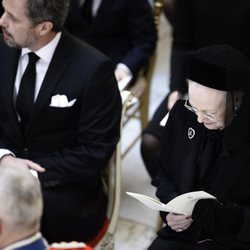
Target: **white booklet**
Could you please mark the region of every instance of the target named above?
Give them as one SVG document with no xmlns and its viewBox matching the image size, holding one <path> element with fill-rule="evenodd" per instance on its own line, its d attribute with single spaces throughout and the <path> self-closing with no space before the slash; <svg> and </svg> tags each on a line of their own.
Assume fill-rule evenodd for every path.
<svg viewBox="0 0 250 250">
<path fill-rule="evenodd" d="M 199 199 L 217 199 L 214 196 L 204 191 L 193 191 L 195 192 L 191 192 L 180 195 L 176 197 L 170 201 L 166 204 L 163 203 L 158 200 L 145 195 L 140 194 L 131 192 L 125 192 L 129 195 L 143 203 L 145 205 L 154 210 L 160 211 L 171 212 L 173 213 L 187 215 L 187 216 L 192 215 L 193 210 L 196 203 Z"/>
</svg>

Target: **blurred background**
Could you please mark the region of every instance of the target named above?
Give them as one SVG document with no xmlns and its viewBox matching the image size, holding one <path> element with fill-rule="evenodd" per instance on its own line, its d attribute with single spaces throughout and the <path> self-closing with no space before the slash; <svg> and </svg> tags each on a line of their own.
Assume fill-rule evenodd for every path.
<svg viewBox="0 0 250 250">
<path fill-rule="evenodd" d="M 115 235 L 115 249 L 120 250 L 126 250 L 131 249 L 142 250 L 147 249 L 151 241 L 155 238 L 158 219 L 158 213 L 146 207 L 134 199 L 126 195 L 126 191 L 136 192 L 155 197 L 155 188 L 151 185 L 151 181 L 143 163 L 140 153 L 140 139 L 122 160 L 122 193 L 120 215 L 117 229 Z M 152 116 L 155 110 L 168 91 L 169 69 L 169 59 L 171 47 L 172 35 L 172 28 L 170 24 L 163 14 L 162 14 L 159 27 L 159 38 L 157 50 L 157 59 L 152 82 L 150 94 L 150 117 Z M 125 148 L 131 140 L 132 135 L 140 131 L 140 125 L 138 120 L 130 121 L 124 128 L 121 140 L 122 140 L 122 148 Z"/>
</svg>

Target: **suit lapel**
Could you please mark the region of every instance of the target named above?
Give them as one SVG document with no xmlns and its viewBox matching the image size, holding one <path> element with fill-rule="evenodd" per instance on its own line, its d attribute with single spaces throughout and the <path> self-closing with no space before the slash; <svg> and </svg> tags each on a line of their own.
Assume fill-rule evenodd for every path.
<svg viewBox="0 0 250 250">
<path fill-rule="evenodd" d="M 13 124 L 15 130 L 19 131 L 21 133 L 20 127 L 17 118 L 16 112 L 13 101 L 15 80 L 18 64 L 18 62 L 20 54 L 20 50 L 12 49 L 10 49 L 10 54 L 8 58 L 10 60 L 6 60 L 5 65 L 6 72 L 4 76 L 4 82 L 3 80 L 4 88 L 4 95 L 6 106 L 7 109 L 10 116 L 11 121 L 12 120 L 11 124 Z"/>
<path fill-rule="evenodd" d="M 49 103 L 50 103 L 51 96 L 53 91 L 59 82 L 66 69 L 68 65 L 68 60 L 70 52 L 71 47 L 69 41 L 68 36 L 63 33 L 52 59 L 46 74 L 40 90 L 36 101 L 34 107 L 29 123 L 27 125 L 26 132 L 27 134 L 32 125 L 37 118 L 41 111 L 43 107 Z"/>
</svg>

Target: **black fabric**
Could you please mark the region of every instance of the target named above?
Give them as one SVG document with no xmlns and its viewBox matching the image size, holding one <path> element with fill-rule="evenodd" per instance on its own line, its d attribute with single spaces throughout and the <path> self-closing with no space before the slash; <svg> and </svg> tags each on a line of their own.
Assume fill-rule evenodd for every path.
<svg viewBox="0 0 250 250">
<path fill-rule="evenodd" d="M 167 109 L 168 95 L 161 103 L 159 107 L 154 114 L 153 118 L 152 119 L 148 124 L 146 128 L 144 129 L 141 144 L 141 155 L 145 166 L 152 179 L 156 177 L 157 171 L 157 166 L 155 160 L 156 153 L 158 152 L 160 144 L 162 134 L 164 130 L 164 126 L 160 126 L 160 123 L 163 118 L 162 115 L 166 113 Z"/>
<path fill-rule="evenodd" d="M 200 190 L 206 188 L 208 192 L 217 197 L 219 201 L 223 202 L 223 206 L 217 206 L 217 204 L 211 204 L 201 220 L 192 223 L 193 231 L 187 230 L 181 233 L 176 233 L 167 226 L 161 229 L 158 236 L 165 241 L 168 247 L 168 239 L 172 238 L 178 246 L 178 242 L 187 239 L 195 242 L 211 237 L 213 241 L 220 249 L 249 249 L 250 244 L 249 237 L 250 230 L 249 223 L 249 204 L 250 154 L 250 144 L 248 135 L 249 127 L 249 123 L 242 124 L 242 117 L 245 121 L 249 120 L 249 95 L 245 92 L 245 97 L 237 116 L 233 120 L 230 126 L 226 127 L 223 132 L 209 135 L 210 131 L 204 127 L 204 125 L 198 123 L 196 115 L 186 109 L 182 100 L 178 101 L 170 113 L 168 121 L 164 130 L 163 138 L 157 164 L 159 168 L 157 177 L 153 182 L 157 189 L 156 195 L 165 203 L 180 194 L 196 190 L 198 185 Z M 212 164 L 204 165 L 204 173 L 209 174 L 208 181 L 204 178 L 199 184 L 197 181 L 197 162 L 200 166 L 207 160 Z M 214 150 L 206 150 L 207 142 L 210 140 L 216 146 Z M 192 139 L 188 138 L 188 129 L 191 128 L 195 131 L 195 135 Z M 200 225 L 207 227 L 199 235 L 199 228 Z M 238 145 L 239 138 L 244 138 L 244 144 Z M 200 156 L 201 152 L 208 152 L 206 157 Z M 209 172 L 211 167 L 216 171 Z M 214 228 L 212 233 L 207 229 Z M 232 148 L 228 146 L 236 145 Z M 194 226 L 198 227 L 196 231 Z M 204 212 L 204 208 L 200 210 Z"/>
<path fill-rule="evenodd" d="M 162 238 L 159 237 L 155 239 L 153 243 L 149 246 L 148 250 L 201 250 L 205 249 L 201 246 L 197 246 L 199 245 L 194 246 L 194 244 L 190 244 L 182 242 L 177 242 L 172 240 L 168 240 L 168 241 L 162 239 Z"/>
<path fill-rule="evenodd" d="M 75 195 L 81 190 L 85 194 L 85 188 L 83 184 L 79 183 L 75 183 L 67 186 L 67 192 L 64 187 L 56 187 L 48 189 L 43 192 L 44 198 L 46 201 L 42 218 L 41 229 L 43 235 L 49 243 L 58 242 L 58 238 L 68 242 L 73 240 L 86 242 L 92 239 L 96 236 L 103 226 L 104 222 L 107 217 L 107 206 L 108 202 L 105 194 L 99 191 L 93 192 L 93 190 L 89 190 L 89 193 L 84 196 Z M 87 203 L 89 207 L 89 210 L 84 209 Z M 71 202 L 71 206 L 66 205 Z M 55 225 L 57 226 L 55 231 Z"/>
<path fill-rule="evenodd" d="M 242 53 L 248 58 L 250 59 L 250 49 L 249 45 L 250 39 L 250 33 L 246 32 L 248 29 L 250 14 L 250 2 L 247 0 L 242 0 L 238 2 L 234 0 L 227 1 L 223 0 L 178 0 L 176 3 L 176 17 L 173 30 L 173 40 L 172 59 L 175 59 L 171 63 L 171 76 L 170 87 L 171 91 L 176 90 L 182 90 L 185 85 L 186 60 L 185 56 L 186 52 L 208 46 L 219 44 L 228 44 Z"/>
<path fill-rule="evenodd" d="M 92 20 L 92 10 L 93 0 L 85 0 L 85 1 L 82 7 L 81 6 L 81 11 L 84 19 L 85 19 L 88 24 L 90 24 Z"/>
<path fill-rule="evenodd" d="M 239 207 L 235 204 L 225 204 L 225 205 L 221 203 L 217 200 L 209 199 L 200 199 L 196 204 L 193 212 L 192 217 L 198 227 L 202 228 L 202 230 L 206 230 L 208 234 L 212 235 L 215 230 L 215 226 L 218 230 L 219 227 L 222 230 L 229 230 L 233 235 L 238 233 L 242 225 L 243 221 L 243 214 Z"/>
<path fill-rule="evenodd" d="M 228 45 L 216 45 L 212 46 L 204 47 L 192 52 L 187 53 L 187 71 L 186 76 L 187 78 L 205 86 L 215 89 L 225 91 L 232 91 L 241 89 L 245 89 L 249 88 L 250 75 L 250 71 L 249 60 L 241 53 Z"/>
<path fill-rule="evenodd" d="M 215 159 L 218 157 L 221 152 L 222 148 L 222 137 L 223 131 L 209 130 L 208 130 L 206 135 L 201 146 L 201 150 L 198 157 L 196 161 L 197 166 L 196 187 L 194 187 L 198 190 L 202 189 L 205 190 L 209 190 L 216 174 L 216 172 L 219 170 L 215 167 L 219 167 L 215 164 Z"/>
<path fill-rule="evenodd" d="M 216 200 L 210 199 L 202 199 L 197 202 L 194 210 L 192 216 L 192 218 L 195 222 L 197 226 L 207 231 L 211 234 L 213 233 L 215 225 L 215 217 L 216 209 L 219 204 L 220 203 Z M 212 238 L 212 235 L 209 237 Z"/>
<path fill-rule="evenodd" d="M 16 109 L 21 119 L 20 124 L 23 131 L 25 130 L 28 121 L 33 108 L 34 100 L 34 95 L 36 79 L 36 62 L 37 62 L 39 58 L 35 53 L 31 52 L 29 54 L 28 52 L 29 60 L 29 61 L 25 71 L 22 77 L 16 101 Z"/>
<path fill-rule="evenodd" d="M 221 68 L 222 67 L 217 67 L 213 65 L 209 65 L 196 59 L 191 57 L 192 56 L 187 56 L 188 60 L 187 77 L 189 79 L 193 81 L 212 88 L 216 88 L 220 90 L 225 90 L 226 80 L 226 76 L 225 69 Z M 222 88 L 220 85 L 223 84 Z"/>
<path fill-rule="evenodd" d="M 159 237 L 154 240 L 154 241 L 150 246 L 148 249 L 149 250 L 207 250 L 205 249 L 214 250 L 239 250 L 238 248 L 224 247 L 219 245 L 212 241 L 207 241 L 200 243 L 193 244 L 181 242 L 177 242 L 173 240 L 169 239 L 169 240 Z"/>
<path fill-rule="evenodd" d="M 242 101 L 241 106 L 233 120 L 233 122 L 226 127 L 224 131 L 223 141 L 226 146 L 228 150 L 236 151 L 237 150 L 243 150 L 248 144 L 249 146 L 250 136 L 250 89 L 244 91 L 243 97 Z M 250 87 L 250 81 L 249 83 L 249 89 Z"/>
<path fill-rule="evenodd" d="M 167 95 L 162 101 L 155 112 L 152 118 L 147 125 L 148 126 L 144 129 L 143 133 L 152 135 L 157 138 L 160 142 L 164 130 L 164 126 L 161 126 L 160 123 L 161 121 L 167 113 L 168 111 L 167 107 L 168 99 L 169 95 Z"/>
<path fill-rule="evenodd" d="M 141 143 L 141 149 L 140 147 L 142 157 L 144 161 L 144 163 L 149 174 L 152 179 L 156 177 L 157 171 L 157 169 L 155 161 L 155 155 L 159 148 L 160 144 L 159 140 L 153 136 L 149 134 L 145 134 Z"/>
<path fill-rule="evenodd" d="M 72 34 L 87 42 L 104 53 L 106 55 L 113 60 L 114 64 L 121 63 L 125 64 L 131 71 L 134 77 L 136 77 L 141 69 L 147 66 L 150 57 L 156 47 L 157 35 L 151 8 L 148 0 L 138 0 L 134 1 L 130 0 L 102 0 L 97 12 L 93 18 L 91 24 L 87 23 L 83 16 L 79 7 L 79 0 L 70 0 L 70 9 L 65 24 L 66 29 Z"/>
</svg>

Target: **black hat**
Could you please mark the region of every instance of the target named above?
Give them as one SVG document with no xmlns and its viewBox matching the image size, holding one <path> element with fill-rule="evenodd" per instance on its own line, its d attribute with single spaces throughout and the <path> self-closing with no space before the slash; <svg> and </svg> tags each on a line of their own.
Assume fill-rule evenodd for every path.
<svg viewBox="0 0 250 250">
<path fill-rule="evenodd" d="M 250 63 L 248 59 L 241 53 L 228 45 L 215 45 L 213 46 L 205 47 L 200 49 L 196 51 L 187 53 L 187 78 L 198 83 L 208 87 L 224 91 L 232 91 L 242 89 L 249 89 L 250 85 Z"/>
</svg>

